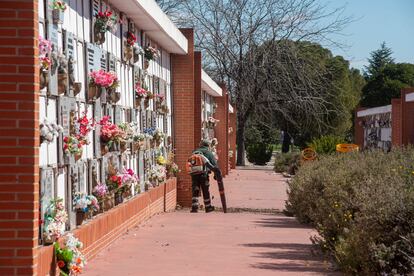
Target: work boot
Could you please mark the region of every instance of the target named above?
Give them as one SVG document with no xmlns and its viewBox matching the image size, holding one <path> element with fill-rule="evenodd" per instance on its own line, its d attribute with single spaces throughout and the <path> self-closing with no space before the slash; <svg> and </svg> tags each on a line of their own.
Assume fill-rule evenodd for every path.
<svg viewBox="0 0 414 276">
<path fill-rule="evenodd" d="M 190 212 L 191 213 L 198 213 L 198 208 L 192 208 Z"/>
<path fill-rule="evenodd" d="M 214 206 L 209 206 L 205 208 L 206 213 L 207 213 L 211 212 L 215 210 Z"/>
</svg>

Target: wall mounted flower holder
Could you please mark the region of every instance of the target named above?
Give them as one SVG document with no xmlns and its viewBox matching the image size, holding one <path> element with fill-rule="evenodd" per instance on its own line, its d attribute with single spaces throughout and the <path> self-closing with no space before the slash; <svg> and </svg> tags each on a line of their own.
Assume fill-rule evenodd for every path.
<svg viewBox="0 0 414 276">
<path fill-rule="evenodd" d="M 149 67 L 149 60 L 145 59 L 144 60 L 144 68 L 146 71 Z"/>
<path fill-rule="evenodd" d="M 68 85 L 68 75 L 64 73 L 58 73 L 58 93 L 59 95 L 63 95 L 66 94 L 67 89 Z"/>
<path fill-rule="evenodd" d="M 77 96 L 81 90 L 82 88 L 82 83 L 80 82 L 74 82 L 73 84 L 73 88 L 74 96 Z"/>
<path fill-rule="evenodd" d="M 107 102 L 114 104 L 118 102 L 119 101 L 121 96 L 120 92 L 117 92 L 111 89 L 107 89 Z"/>
<path fill-rule="evenodd" d="M 49 70 L 46 70 L 41 68 L 39 72 L 40 76 L 39 81 L 39 85 L 41 90 L 47 87 L 48 87 L 49 82 L 50 78 L 49 74 Z"/>
<path fill-rule="evenodd" d="M 132 46 L 126 45 L 124 49 L 124 57 L 125 61 L 128 61 L 132 59 L 134 55 L 134 48 Z"/>
<path fill-rule="evenodd" d="M 124 198 L 123 197 L 123 193 L 121 192 L 116 192 L 115 195 L 115 206 L 120 204 L 123 203 Z"/>
<path fill-rule="evenodd" d="M 54 24 L 62 24 L 64 21 L 64 11 L 63 11 L 59 9 L 53 9 L 52 12 L 52 19 Z"/>
<path fill-rule="evenodd" d="M 100 87 L 95 85 L 91 85 L 91 83 L 88 88 L 88 99 L 89 101 L 93 101 L 100 97 L 102 92 L 105 88 Z"/>
<path fill-rule="evenodd" d="M 133 63 L 135 63 L 139 61 L 139 58 L 141 53 L 140 48 L 136 47 L 133 47 Z"/>
</svg>

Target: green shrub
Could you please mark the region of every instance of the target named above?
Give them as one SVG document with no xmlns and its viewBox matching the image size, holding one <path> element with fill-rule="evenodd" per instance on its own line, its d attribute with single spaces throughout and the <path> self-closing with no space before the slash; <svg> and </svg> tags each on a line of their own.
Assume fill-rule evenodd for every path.
<svg viewBox="0 0 414 276">
<path fill-rule="evenodd" d="M 330 154 L 336 151 L 336 145 L 339 144 L 343 143 L 346 141 L 344 139 L 338 136 L 330 135 L 326 135 L 328 136 L 322 136 L 319 138 L 312 140 L 312 141 L 308 146 L 313 149 L 319 154 Z"/>
<path fill-rule="evenodd" d="M 259 143 L 261 144 L 253 144 L 248 146 L 247 149 L 247 157 L 248 161 L 256 165 L 266 165 L 266 163 L 270 161 L 272 154 L 272 146 L 267 144 Z"/>
<path fill-rule="evenodd" d="M 348 273 L 368 275 L 406 275 L 414 270 L 414 152 L 413 148 L 394 150 L 387 154 L 380 151 L 358 153 L 338 154 L 322 156 L 320 160 L 303 164 L 295 176 L 289 184 L 287 211 L 291 212 L 297 216 L 300 221 L 313 224 L 316 228 L 319 235 L 313 238 L 314 242 L 320 244 L 323 250 L 332 255 L 342 269 Z"/>
<path fill-rule="evenodd" d="M 292 175 L 294 175 L 300 164 L 300 153 L 298 152 L 290 152 L 288 153 L 279 153 L 275 156 L 275 160 L 274 167 L 275 172 L 282 173 L 286 172 Z"/>
</svg>

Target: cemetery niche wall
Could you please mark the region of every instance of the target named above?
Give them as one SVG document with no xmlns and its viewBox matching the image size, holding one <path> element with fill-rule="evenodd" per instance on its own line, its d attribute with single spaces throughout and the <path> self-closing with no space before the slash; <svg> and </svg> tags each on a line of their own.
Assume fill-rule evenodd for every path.
<svg viewBox="0 0 414 276">
<path fill-rule="evenodd" d="M 41 94 L 39 99 L 40 109 L 39 122 L 41 141 L 39 158 L 40 170 L 40 204 L 41 222 L 38 242 L 45 244 L 52 242 L 64 231 L 71 230 L 93 216 L 160 184 L 177 171 L 172 152 L 172 127 L 171 54 L 153 40 L 133 21 L 106 1 L 95 0 L 65 1 L 67 8 L 56 11 L 53 0 L 39 0 L 39 47 L 41 67 L 39 71 Z M 57 199 L 63 205 L 68 217 L 64 225 L 57 224 L 49 215 L 51 208 L 55 208 Z"/>
</svg>

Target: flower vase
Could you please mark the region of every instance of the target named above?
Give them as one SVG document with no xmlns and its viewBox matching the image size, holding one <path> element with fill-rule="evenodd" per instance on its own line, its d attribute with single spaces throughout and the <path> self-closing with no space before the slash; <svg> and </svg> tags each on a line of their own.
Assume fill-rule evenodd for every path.
<svg viewBox="0 0 414 276">
<path fill-rule="evenodd" d="M 105 211 L 106 211 L 114 207 L 114 194 L 110 193 L 112 194 L 107 195 L 103 200 L 102 208 L 104 212 Z"/>
<path fill-rule="evenodd" d="M 138 98 L 136 98 L 135 101 L 135 107 L 136 109 L 140 109 L 141 107 L 142 98 L 140 97 Z"/>
<path fill-rule="evenodd" d="M 133 47 L 133 63 L 135 63 L 139 61 L 139 49 L 137 47 Z"/>
<path fill-rule="evenodd" d="M 145 98 L 144 103 L 144 107 L 146 110 L 149 106 L 149 103 L 150 99 L 149 98 Z"/>
<path fill-rule="evenodd" d="M 108 88 L 107 93 L 107 101 L 114 104 L 118 102 L 119 101 L 121 96 L 120 92 L 116 92 L 113 90 L 109 90 Z"/>
<path fill-rule="evenodd" d="M 169 109 L 167 105 L 162 105 L 161 108 L 163 114 L 168 114 L 169 113 Z"/>
<path fill-rule="evenodd" d="M 48 86 L 49 80 L 49 71 L 47 70 L 40 69 L 40 74 L 39 85 L 40 90 L 41 90 Z"/>
<path fill-rule="evenodd" d="M 83 153 L 76 153 L 78 154 L 74 154 L 74 157 L 76 163 L 80 158 L 81 160 L 82 154 Z"/>
<path fill-rule="evenodd" d="M 100 45 L 104 43 L 106 39 L 105 37 L 105 33 L 107 32 L 102 32 L 102 31 L 98 24 L 95 21 L 94 28 L 94 42 L 98 45 Z"/>
<path fill-rule="evenodd" d="M 116 141 L 112 142 L 111 146 L 109 147 L 109 151 L 113 152 L 116 151 L 120 151 L 120 147 L 119 142 L 114 142 Z"/>
<path fill-rule="evenodd" d="M 82 88 L 82 83 L 80 82 L 74 82 L 73 85 L 74 96 L 77 96 L 81 90 Z"/>
<path fill-rule="evenodd" d="M 58 74 L 58 93 L 59 95 L 66 94 L 66 92 L 68 84 L 68 75 L 66 74 Z"/>
<path fill-rule="evenodd" d="M 123 196 L 122 192 L 116 192 L 115 195 L 115 206 L 120 204 L 123 203 Z"/>
<path fill-rule="evenodd" d="M 124 51 L 124 55 L 125 61 L 127 61 L 131 60 L 132 56 L 133 58 L 134 52 L 134 48 L 131 46 L 126 46 Z"/>
<path fill-rule="evenodd" d="M 146 71 L 149 67 L 149 60 L 145 59 L 144 60 L 144 68 Z"/>
<path fill-rule="evenodd" d="M 45 237 L 45 236 L 44 234 L 43 245 L 48 245 L 52 244 L 57 241 L 57 240 L 56 236 L 49 237 Z"/>
<path fill-rule="evenodd" d="M 81 211 L 82 210 L 77 210 L 76 213 L 76 226 L 78 226 L 82 224 L 85 219 L 85 212 Z"/>
<path fill-rule="evenodd" d="M 107 145 L 103 144 L 101 144 L 101 155 L 103 156 L 107 154 L 109 150 Z"/>
<path fill-rule="evenodd" d="M 62 11 L 58 9 L 53 9 L 52 12 L 52 20 L 54 24 L 62 24 L 64 21 L 64 11 Z"/>
<path fill-rule="evenodd" d="M 101 93 L 101 87 L 99 87 L 95 85 L 89 85 L 88 90 L 88 100 L 93 100 L 100 97 Z"/>
<path fill-rule="evenodd" d="M 121 153 L 125 152 L 128 148 L 127 143 L 125 141 L 121 141 L 120 144 L 120 149 Z"/>
<path fill-rule="evenodd" d="M 128 187 L 128 189 L 127 187 L 123 193 L 123 198 L 125 199 L 129 198 L 132 194 L 131 191 L 131 187 Z"/>
<path fill-rule="evenodd" d="M 163 141 L 157 140 L 155 141 L 156 147 L 160 147 L 160 146 L 162 142 Z"/>
</svg>

